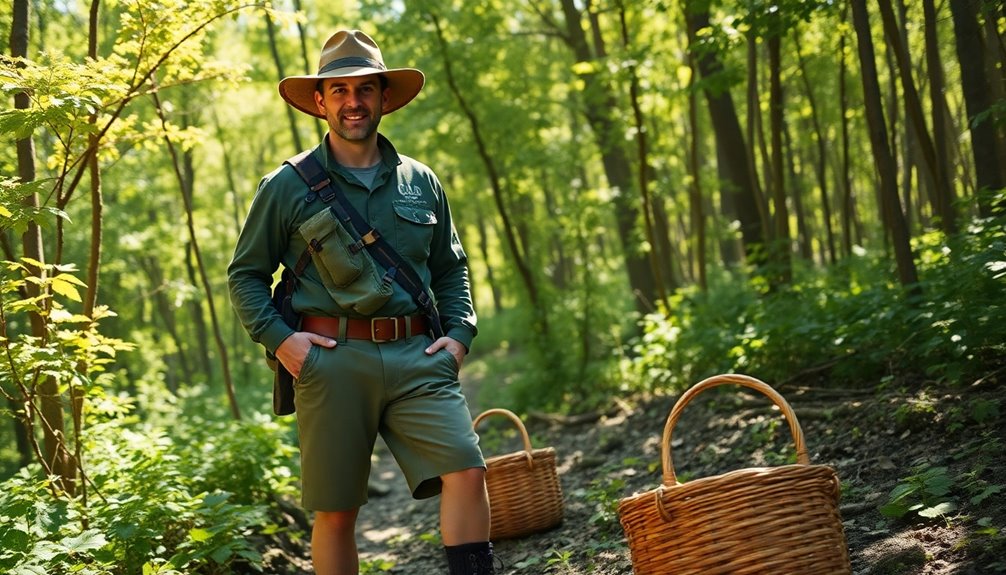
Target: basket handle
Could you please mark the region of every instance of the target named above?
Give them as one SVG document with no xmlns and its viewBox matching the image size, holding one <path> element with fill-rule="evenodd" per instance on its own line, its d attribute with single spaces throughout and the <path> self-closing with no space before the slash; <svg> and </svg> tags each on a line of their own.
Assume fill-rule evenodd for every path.
<svg viewBox="0 0 1006 575">
<path fill-rule="evenodd" d="M 513 422 L 521 434 L 523 442 L 525 455 L 527 459 L 529 467 L 533 467 L 533 462 L 532 447 L 529 435 L 520 417 L 511 411 L 503 408 L 493 408 L 483 412 L 474 419 L 473 424 L 473 429 L 478 427 L 479 423 L 488 416 L 495 415 L 500 415 L 505 416 Z"/>
<path fill-rule="evenodd" d="M 767 396 L 774 404 L 780 408 L 786 419 L 795 443 L 798 464 L 806 465 L 810 464 L 802 430 L 794 412 L 786 400 L 777 392 L 767 384 L 755 378 L 739 374 L 724 374 L 710 377 L 697 383 L 688 390 L 678 399 L 667 418 L 663 432 L 662 447 L 663 485 L 669 487 L 677 484 L 671 453 L 672 431 L 686 404 L 701 392 L 714 387 L 729 384 L 736 384 L 756 390 Z"/>
</svg>

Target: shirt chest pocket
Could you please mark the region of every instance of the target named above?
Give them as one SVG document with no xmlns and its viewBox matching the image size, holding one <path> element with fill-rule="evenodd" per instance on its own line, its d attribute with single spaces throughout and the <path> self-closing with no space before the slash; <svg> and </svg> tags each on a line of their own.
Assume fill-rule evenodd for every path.
<svg viewBox="0 0 1006 575">
<path fill-rule="evenodd" d="M 412 205 L 396 201 L 393 206 L 395 214 L 396 238 L 396 249 L 405 257 L 420 262 L 424 262 L 428 259 L 435 226 L 438 222 L 436 215 L 433 211 L 420 206 Z"/>
</svg>

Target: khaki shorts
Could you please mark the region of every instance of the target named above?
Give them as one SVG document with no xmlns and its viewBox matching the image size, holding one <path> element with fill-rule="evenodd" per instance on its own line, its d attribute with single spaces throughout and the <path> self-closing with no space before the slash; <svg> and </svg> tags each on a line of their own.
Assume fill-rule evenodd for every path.
<svg viewBox="0 0 1006 575">
<path fill-rule="evenodd" d="M 295 381 L 295 398 L 302 466 L 302 504 L 307 510 L 336 511 L 357 508 L 367 502 L 367 487 L 376 435 L 380 433 L 402 470 L 414 497 L 418 499 L 430 497 L 441 493 L 440 475 L 473 467 L 485 467 L 466 400 L 460 388 L 455 358 L 444 349 L 429 357 L 424 351 L 432 339 L 422 335 L 394 342 L 376 343 L 365 340 L 344 340 L 334 348 L 312 347 L 302 368 L 300 380 Z"/>
</svg>

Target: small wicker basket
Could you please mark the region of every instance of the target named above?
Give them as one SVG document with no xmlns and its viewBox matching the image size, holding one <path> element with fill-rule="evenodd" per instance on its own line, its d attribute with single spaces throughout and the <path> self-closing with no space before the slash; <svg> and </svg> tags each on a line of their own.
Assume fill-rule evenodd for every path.
<svg viewBox="0 0 1006 575">
<path fill-rule="evenodd" d="M 561 523 L 563 516 L 563 502 L 561 489 L 556 470 L 556 454 L 553 448 L 532 449 L 530 438 L 522 421 L 517 415 L 507 409 L 489 409 L 475 418 L 473 424 L 476 428 L 487 416 L 500 415 L 508 417 L 520 431 L 525 450 L 503 455 L 486 458 L 487 470 L 486 479 L 491 511 L 490 538 L 494 540 L 520 537 L 551 528 Z"/>
<path fill-rule="evenodd" d="M 838 508 L 839 480 L 831 467 L 810 464 L 802 431 L 793 411 L 783 397 L 765 383 L 747 376 L 730 374 L 711 377 L 698 383 L 679 398 L 665 423 L 662 441 L 663 484 L 658 488 L 622 499 L 618 508 L 619 517 L 629 544 L 634 574 L 639 575 L 749 575 L 770 573 L 774 575 L 846 575 L 851 573 L 845 537 Z M 725 384 L 736 384 L 756 390 L 769 397 L 783 412 L 795 441 L 798 463 L 784 466 L 735 470 L 722 475 L 702 478 L 682 484 L 677 482 L 671 456 L 672 431 L 686 404 L 702 391 Z"/>
</svg>

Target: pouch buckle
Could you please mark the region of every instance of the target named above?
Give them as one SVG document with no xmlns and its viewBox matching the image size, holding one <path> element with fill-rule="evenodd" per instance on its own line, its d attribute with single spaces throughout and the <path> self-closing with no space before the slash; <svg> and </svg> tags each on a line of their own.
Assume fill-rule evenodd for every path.
<svg viewBox="0 0 1006 575">
<path fill-rule="evenodd" d="M 396 341 L 400 338 L 399 329 L 399 322 L 397 317 L 373 317 L 370 322 L 371 341 L 375 343 L 390 342 Z M 379 326 L 378 326 L 377 322 L 391 322 L 394 326 L 394 333 L 393 337 L 378 337 Z"/>
</svg>

